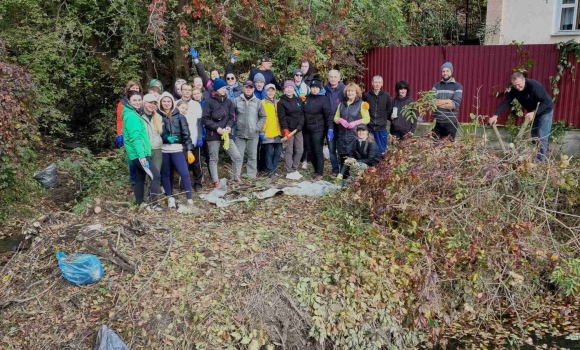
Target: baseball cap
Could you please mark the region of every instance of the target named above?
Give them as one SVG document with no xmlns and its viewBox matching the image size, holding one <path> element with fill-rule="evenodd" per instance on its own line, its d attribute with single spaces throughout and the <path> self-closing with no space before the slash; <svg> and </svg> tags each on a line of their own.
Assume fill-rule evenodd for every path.
<svg viewBox="0 0 580 350">
<path fill-rule="evenodd" d="M 264 56 L 261 58 L 261 62 L 271 62 L 271 58 L 267 57 L 268 56 Z"/>
<path fill-rule="evenodd" d="M 265 86 L 266 91 L 267 90 L 271 88 L 275 90 L 277 90 L 274 84 L 269 84 Z"/>
<path fill-rule="evenodd" d="M 245 87 L 247 86 L 254 87 L 253 82 L 250 80 L 248 80 L 244 82 L 243 85 Z"/>
<path fill-rule="evenodd" d="M 368 130 L 367 125 L 365 124 L 359 124 L 356 129 L 357 131 L 360 130 Z"/>
<path fill-rule="evenodd" d="M 157 102 L 158 100 L 158 99 L 155 95 L 150 93 L 151 94 L 147 94 L 143 97 L 143 101 L 146 102 Z"/>
</svg>

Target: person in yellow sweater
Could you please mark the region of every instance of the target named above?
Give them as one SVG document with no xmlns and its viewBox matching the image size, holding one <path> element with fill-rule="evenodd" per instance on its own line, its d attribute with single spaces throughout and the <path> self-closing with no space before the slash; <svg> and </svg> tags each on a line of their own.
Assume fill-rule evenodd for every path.
<svg viewBox="0 0 580 350">
<path fill-rule="evenodd" d="M 265 155 L 266 169 L 270 178 L 274 177 L 278 166 L 282 149 L 282 134 L 280 125 L 277 114 L 277 101 L 275 98 L 276 88 L 274 84 L 268 84 L 265 88 L 266 92 L 266 96 L 262 101 L 266 115 L 266 121 L 260 134 L 260 139 L 262 140 L 262 144 L 266 149 Z"/>
<path fill-rule="evenodd" d="M 368 103 L 362 100 L 362 89 L 356 83 L 349 83 L 344 90 L 345 100 L 339 104 L 334 117 L 334 122 L 336 123 L 335 132 L 337 151 L 339 158 L 340 166 L 344 165 L 344 160 L 347 158 L 353 142 L 356 142 L 357 138 L 356 127 L 361 124 L 368 124 L 370 121 L 369 107 Z"/>
</svg>

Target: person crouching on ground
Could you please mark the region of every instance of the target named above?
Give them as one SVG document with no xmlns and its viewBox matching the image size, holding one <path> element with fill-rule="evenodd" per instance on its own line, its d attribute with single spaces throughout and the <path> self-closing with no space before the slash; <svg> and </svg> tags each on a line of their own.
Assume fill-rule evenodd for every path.
<svg viewBox="0 0 580 350">
<path fill-rule="evenodd" d="M 366 125 L 362 124 L 357 126 L 356 130 L 357 136 L 357 140 L 350 145 L 350 149 L 347 157 L 342 166 L 341 171 L 337 178 L 342 179 L 349 176 L 349 173 L 352 169 L 352 178 L 356 177 L 361 171 L 365 171 L 370 167 L 378 165 L 380 161 L 380 155 L 378 147 L 371 134 L 370 135 Z"/>
<path fill-rule="evenodd" d="M 150 199 L 152 204 L 148 208 L 158 211 L 165 210 L 157 202 L 157 198 L 159 191 L 160 173 L 151 160 L 151 147 L 146 126 L 140 116 L 139 111 L 142 106 L 142 98 L 140 92 L 134 91 L 130 91 L 127 95 L 129 103 L 124 106 L 122 114 L 123 122 L 123 127 L 122 132 L 125 137 L 124 143 L 127 154 L 128 161 L 134 165 L 136 173 L 136 182 L 133 187 L 136 199 L 136 204 L 140 205 L 144 202 L 145 188 L 145 178 L 149 175 L 151 179 Z"/>
<path fill-rule="evenodd" d="M 185 189 L 188 205 L 193 205 L 191 183 L 188 170 L 187 161 L 183 152 L 184 148 L 188 150 L 188 158 L 193 149 L 189 128 L 186 118 L 179 111 L 176 107 L 172 95 L 165 91 L 161 96 L 159 102 L 159 109 L 158 113 L 162 116 L 163 126 L 163 130 L 162 134 L 163 144 L 162 151 L 163 155 L 162 176 L 162 182 L 165 193 L 168 197 L 168 208 L 176 208 L 175 198 L 173 196 L 173 179 L 171 175 L 171 168 L 174 167 L 178 172 Z"/>
<path fill-rule="evenodd" d="M 235 111 L 233 103 L 228 98 L 226 89 L 227 83 L 221 79 L 216 78 L 213 83 L 214 96 L 203 105 L 202 122 L 206 130 L 206 141 L 208 145 L 210 160 L 210 175 L 215 186 L 219 186 L 218 167 L 219 151 L 222 144 L 222 140 L 224 140 L 224 148 L 229 155 L 232 161 L 232 168 L 231 177 L 233 181 L 241 182 L 240 178 L 243 161 L 241 156 L 233 140 L 225 142 L 223 135 L 227 133 L 230 138 L 232 134 L 232 130 L 235 120 Z"/>
</svg>

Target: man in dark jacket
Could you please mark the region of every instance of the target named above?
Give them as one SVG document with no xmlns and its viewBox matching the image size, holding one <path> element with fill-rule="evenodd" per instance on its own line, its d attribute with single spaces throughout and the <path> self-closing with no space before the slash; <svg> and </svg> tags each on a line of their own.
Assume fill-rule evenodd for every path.
<svg viewBox="0 0 580 350">
<path fill-rule="evenodd" d="M 261 73 L 265 79 L 264 84 L 267 85 L 271 83 L 274 84 L 277 90 L 282 90 L 282 88 L 276 79 L 273 73 L 270 69 L 272 64 L 271 59 L 265 56 L 261 58 L 261 63 L 260 67 L 251 70 L 249 75 L 248 80 L 254 81 L 255 74 Z"/>
<path fill-rule="evenodd" d="M 345 85 L 341 80 L 340 72 L 337 70 L 331 70 L 328 74 L 328 84 L 325 85 L 324 89 L 330 104 L 331 112 L 332 116 L 334 116 L 338 107 L 345 99 L 344 93 Z M 331 138 L 327 137 L 328 146 L 330 155 L 330 160 L 332 167 L 332 172 L 333 176 L 336 176 L 340 170 L 336 146 L 336 138 Z"/>
<path fill-rule="evenodd" d="M 387 149 L 388 139 L 387 126 L 389 118 L 392 113 L 392 99 L 388 92 L 383 90 L 383 81 L 382 77 L 377 75 L 372 78 L 372 85 L 373 89 L 365 94 L 364 93 L 363 100 L 369 103 L 370 123 L 367 125 L 369 132 L 373 134 L 376 143 L 381 154 L 385 153 Z"/>
<path fill-rule="evenodd" d="M 493 125 L 497 122 L 498 116 L 516 99 L 528 113 L 524 116 L 528 120 L 533 120 L 531 132 L 532 138 L 541 142 L 540 152 L 536 158 L 541 161 L 545 160 L 545 155 L 547 151 L 549 138 L 553 119 L 553 101 L 540 82 L 532 79 L 526 79 L 522 73 L 517 72 L 512 74 L 511 81 L 513 86 L 507 94 L 506 98 L 501 102 L 494 115 L 489 119 L 489 123 Z M 533 115 L 537 107 L 537 115 Z"/>
<path fill-rule="evenodd" d="M 222 134 L 227 133 L 231 136 L 232 132 L 232 128 L 235 122 L 235 111 L 233 103 L 226 97 L 226 82 L 219 78 L 216 78 L 213 83 L 214 96 L 203 105 L 202 122 L 207 131 L 206 136 L 210 158 L 210 174 L 216 188 L 219 183 L 217 164 L 219 157 L 219 150 L 222 144 Z M 241 181 L 242 158 L 234 142 L 229 141 L 229 148 L 225 150 L 229 155 L 232 161 L 232 180 Z"/>
<path fill-rule="evenodd" d="M 395 92 L 396 96 L 393 101 L 393 111 L 390 117 L 391 123 L 390 134 L 400 140 L 408 137 L 412 137 L 416 130 L 418 119 L 418 114 L 416 110 L 412 110 L 410 115 L 409 115 L 403 111 L 404 107 L 415 101 L 410 96 L 409 86 L 407 82 L 402 80 L 397 82 L 395 88 Z"/>
<path fill-rule="evenodd" d="M 349 153 L 349 158 L 346 159 L 344 164 L 341 169 L 341 173 L 336 178 L 341 179 L 348 176 L 349 170 L 351 167 L 360 169 L 360 170 L 364 171 L 370 167 L 378 165 L 380 161 L 380 155 L 377 144 L 369 136 L 369 132 L 367 126 L 363 124 L 357 125 L 357 141 L 352 143 Z"/>
</svg>

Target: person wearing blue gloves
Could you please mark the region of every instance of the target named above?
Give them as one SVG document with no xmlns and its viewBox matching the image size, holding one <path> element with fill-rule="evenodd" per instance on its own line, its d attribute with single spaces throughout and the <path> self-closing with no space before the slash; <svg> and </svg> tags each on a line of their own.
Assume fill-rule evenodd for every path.
<svg viewBox="0 0 580 350">
<path fill-rule="evenodd" d="M 260 99 L 256 98 L 254 94 L 254 89 L 253 82 L 249 80 L 243 83 L 243 94 L 234 99 L 233 104 L 235 109 L 237 121 L 237 132 L 235 136 L 235 144 L 243 160 L 246 150 L 248 155 L 247 168 L 247 172 L 246 177 L 250 179 L 256 178 L 257 172 L 257 159 L 259 138 L 264 139 L 264 135 L 262 129 L 266 120 L 266 113 Z"/>
<path fill-rule="evenodd" d="M 305 122 L 304 123 L 304 137 L 305 149 L 309 151 L 308 159 L 312 162 L 315 172 L 315 180 L 321 180 L 323 175 L 324 167 L 323 142 L 326 135 L 330 141 L 334 138 L 334 125 L 332 112 L 328 98 L 322 92 L 322 83 L 319 75 L 314 75 L 313 79 L 310 83 L 310 91 L 303 106 Z M 326 134 L 324 130 L 328 130 Z"/>
<path fill-rule="evenodd" d="M 216 68 L 210 68 L 210 75 L 209 78 L 202 63 L 199 59 L 199 53 L 193 46 L 190 50 L 190 55 L 194 64 L 197 74 L 202 78 L 204 88 L 211 93 L 213 90 L 212 84 L 215 79 L 220 78 L 220 74 Z M 230 73 L 234 73 L 235 64 L 237 57 L 238 52 L 234 51 L 232 55 L 229 63 L 226 68 L 225 73 L 223 80 L 227 80 L 224 78 Z"/>
</svg>

